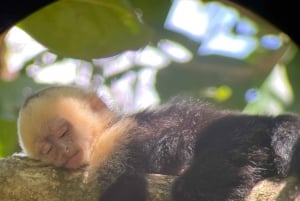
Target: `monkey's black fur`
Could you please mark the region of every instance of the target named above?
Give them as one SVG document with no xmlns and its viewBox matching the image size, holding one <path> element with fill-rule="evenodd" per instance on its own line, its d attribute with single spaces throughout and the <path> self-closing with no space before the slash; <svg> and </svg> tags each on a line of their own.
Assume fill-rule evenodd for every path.
<svg viewBox="0 0 300 201">
<path fill-rule="evenodd" d="M 125 173 L 112 185 L 108 188 L 101 201 L 123 201 L 128 200 L 141 201 L 146 200 L 146 192 L 147 184 L 143 178 L 143 173 L 156 173 L 174 175 L 180 175 L 173 184 L 172 193 L 172 200 L 177 201 L 242 201 L 255 184 L 262 179 L 274 176 L 286 176 L 300 172 L 299 138 L 300 134 L 300 117 L 292 114 L 274 117 L 264 116 L 246 115 L 241 113 L 228 111 L 220 111 L 209 105 L 198 101 L 180 101 L 176 100 L 158 109 L 143 111 L 131 116 L 136 120 L 138 126 L 129 131 L 130 141 L 127 145 L 127 156 L 124 162 L 127 168 Z"/>
</svg>

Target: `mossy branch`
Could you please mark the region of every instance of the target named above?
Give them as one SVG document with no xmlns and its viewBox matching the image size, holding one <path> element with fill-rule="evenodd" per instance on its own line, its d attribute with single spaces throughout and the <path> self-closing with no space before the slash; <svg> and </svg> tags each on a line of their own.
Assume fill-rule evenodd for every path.
<svg viewBox="0 0 300 201">
<path fill-rule="evenodd" d="M 15 155 L 4 159 L 0 160 L 0 201 L 45 201 L 43 200 L 51 201 L 84 201 L 88 200 L 91 201 L 98 200 L 100 188 L 96 180 L 87 182 L 85 180 L 84 172 L 79 170 L 73 171 L 56 168 L 50 166 L 46 166 L 37 161 L 32 160 L 25 157 Z M 295 178 L 290 177 L 283 179 L 275 179 L 265 180 L 256 185 L 246 201 L 283 201 L 300 200 L 300 182 Z M 147 179 L 149 183 L 149 201 L 170 201 L 170 195 L 171 183 L 175 177 L 164 175 L 148 175 Z"/>
</svg>

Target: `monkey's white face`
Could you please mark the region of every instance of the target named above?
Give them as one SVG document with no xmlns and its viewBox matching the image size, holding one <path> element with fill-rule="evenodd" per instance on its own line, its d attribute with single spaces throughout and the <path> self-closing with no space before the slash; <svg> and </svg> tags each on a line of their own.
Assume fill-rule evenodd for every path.
<svg viewBox="0 0 300 201">
<path fill-rule="evenodd" d="M 25 107 L 21 109 L 18 121 L 18 131 L 20 143 L 24 151 L 28 156 L 56 166 L 76 169 L 91 164 L 91 157 L 95 142 L 97 142 L 98 137 L 108 126 L 114 117 L 114 113 L 110 111 L 96 94 L 75 93 L 71 90 L 64 88 L 51 91 L 44 96 L 36 97 L 29 102 Z"/>
<path fill-rule="evenodd" d="M 45 132 L 37 142 L 38 156 L 39 159 L 46 163 L 56 165 L 54 166 L 76 169 L 88 165 L 90 154 L 91 147 L 90 146 L 90 140 L 82 135 L 78 135 L 79 130 L 70 122 L 63 118 L 56 118 L 48 122 L 47 128 L 42 132 Z"/>
</svg>

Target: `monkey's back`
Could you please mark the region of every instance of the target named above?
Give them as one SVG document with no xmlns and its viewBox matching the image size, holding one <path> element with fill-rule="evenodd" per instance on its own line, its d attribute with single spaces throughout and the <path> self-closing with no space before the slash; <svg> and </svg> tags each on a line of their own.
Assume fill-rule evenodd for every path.
<svg viewBox="0 0 300 201">
<path fill-rule="evenodd" d="M 201 133 L 203 129 L 216 120 L 227 114 L 227 112 L 217 110 L 212 106 L 204 102 L 193 100 L 176 99 L 167 104 L 152 110 L 147 110 L 137 113 L 132 116 L 137 121 L 137 127 L 130 131 L 130 135 L 132 135 L 132 140 L 129 146 L 131 151 L 130 155 L 132 156 L 130 163 L 134 165 L 137 168 L 148 173 L 154 173 L 178 175 L 181 171 L 189 166 L 194 154 L 196 140 Z"/>
</svg>

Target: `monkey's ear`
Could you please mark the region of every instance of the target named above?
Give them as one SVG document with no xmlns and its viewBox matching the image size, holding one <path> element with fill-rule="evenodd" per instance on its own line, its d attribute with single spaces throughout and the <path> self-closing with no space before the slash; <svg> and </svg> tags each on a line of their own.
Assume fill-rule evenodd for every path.
<svg viewBox="0 0 300 201">
<path fill-rule="evenodd" d="M 107 107 L 105 103 L 96 95 L 98 94 L 93 93 L 89 93 L 86 98 L 88 103 L 89 103 L 90 106 L 93 111 L 99 111 L 103 109 L 107 109 Z"/>
</svg>

